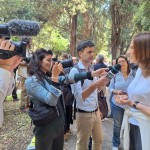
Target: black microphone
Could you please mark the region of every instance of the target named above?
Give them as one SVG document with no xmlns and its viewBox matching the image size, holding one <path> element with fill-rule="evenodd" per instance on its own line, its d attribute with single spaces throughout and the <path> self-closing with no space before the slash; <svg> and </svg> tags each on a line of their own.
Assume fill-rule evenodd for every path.
<svg viewBox="0 0 150 150">
<path fill-rule="evenodd" d="M 113 67 L 109 67 L 110 71 L 107 73 L 106 77 L 111 80 L 115 75 L 116 74 L 121 70 L 121 65 L 119 64 L 114 65 Z"/>
<path fill-rule="evenodd" d="M 108 71 L 107 72 L 111 70 L 113 67 L 114 66 L 108 66 Z"/>
<path fill-rule="evenodd" d="M 35 21 L 25 20 L 14 19 L 5 24 L 1 25 L 0 26 L 0 36 L 4 37 L 8 38 L 6 37 L 13 36 L 36 36 L 40 31 L 40 27 L 39 23 Z"/>
<path fill-rule="evenodd" d="M 91 74 L 91 72 L 82 72 L 80 73 L 76 73 L 72 76 L 73 75 L 68 74 L 64 76 L 59 76 L 59 77 L 58 79 L 60 84 L 73 84 L 79 81 L 86 80 L 84 79 L 93 80 L 93 78 Z M 115 75 L 117 73 L 121 70 L 121 65 L 119 64 L 115 65 L 113 67 L 109 67 L 109 71 L 110 70 L 107 74 L 106 77 L 110 79 L 111 80 Z"/>
</svg>

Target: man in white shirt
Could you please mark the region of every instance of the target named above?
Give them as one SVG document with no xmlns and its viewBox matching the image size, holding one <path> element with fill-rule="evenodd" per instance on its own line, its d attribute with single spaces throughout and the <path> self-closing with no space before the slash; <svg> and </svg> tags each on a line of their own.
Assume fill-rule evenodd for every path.
<svg viewBox="0 0 150 150">
<path fill-rule="evenodd" d="M 95 76 L 92 81 L 87 79 L 83 81 L 85 82 L 83 83 L 80 81 L 76 83 L 71 85 L 72 93 L 74 94 L 76 101 L 76 119 L 77 135 L 77 139 L 76 150 L 79 150 L 88 149 L 88 142 L 91 135 L 92 135 L 93 141 L 93 150 L 101 150 L 102 138 L 102 133 L 100 113 L 98 107 L 98 105 L 97 88 L 101 87 L 107 84 L 109 81 L 106 77 L 102 77 L 98 79 Z M 92 71 L 91 64 L 94 58 L 94 52 L 95 48 L 94 47 L 94 43 L 90 41 L 83 41 L 77 46 L 77 50 L 78 54 L 80 60 L 78 64 L 77 64 L 79 69 L 83 71 Z M 72 76 L 76 73 L 79 73 L 79 70 L 76 68 L 72 68 L 70 72 L 71 77 Z"/>
<path fill-rule="evenodd" d="M 3 105 L 4 99 L 7 97 L 5 96 L 11 95 L 12 92 L 14 87 L 14 78 L 13 71 L 18 65 L 21 61 L 22 58 L 19 56 L 13 56 L 12 58 L 8 59 L 0 59 L 0 126 L 1 128 L 4 119 L 3 114 Z M 0 49 L 5 50 L 14 51 L 15 47 L 14 45 L 9 42 L 11 41 L 5 40 L 1 38 L 0 41 Z"/>
</svg>

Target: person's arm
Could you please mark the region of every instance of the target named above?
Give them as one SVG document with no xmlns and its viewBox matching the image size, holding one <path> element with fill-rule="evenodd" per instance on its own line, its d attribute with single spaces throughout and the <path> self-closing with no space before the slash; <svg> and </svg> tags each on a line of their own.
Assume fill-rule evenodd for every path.
<svg viewBox="0 0 150 150">
<path fill-rule="evenodd" d="M 98 77 L 106 75 L 108 72 L 107 73 L 108 69 L 109 68 L 100 68 L 102 69 L 98 69 L 96 70 L 91 72 L 92 77 Z"/>
<path fill-rule="evenodd" d="M 56 106 L 57 104 L 57 102 L 59 98 L 62 94 L 61 90 L 60 90 L 57 88 L 58 84 L 58 76 L 63 69 L 62 64 L 59 64 L 56 62 L 53 67 L 52 70 L 52 75 L 51 80 L 52 78 L 52 83 L 47 82 L 44 78 L 43 80 L 46 82 L 42 84 L 35 76 L 33 77 L 29 77 L 25 82 L 26 87 L 27 91 L 30 96 L 47 104 L 52 106 Z"/>
<path fill-rule="evenodd" d="M 10 72 L 4 69 L 0 68 L 0 98 L 2 101 L 3 103 L 3 100 L 7 97 L 5 96 L 11 95 L 12 92 L 14 88 L 13 84 L 14 86 L 14 78 Z"/>
<path fill-rule="evenodd" d="M 140 103 L 139 102 L 136 106 L 136 108 L 145 114 L 150 116 L 150 106 L 146 106 Z"/>
<path fill-rule="evenodd" d="M 114 78 L 116 77 L 112 78 L 110 81 L 109 88 L 110 95 L 114 93 L 113 92 L 115 89 L 115 79 Z"/>
<path fill-rule="evenodd" d="M 123 91 L 121 90 L 117 90 L 115 89 L 115 85 L 116 75 L 115 77 L 111 79 L 109 86 L 109 91 L 111 96 L 111 94 L 118 95 L 119 94 L 123 94 Z"/>
<path fill-rule="evenodd" d="M 38 100 L 42 101 L 42 102 L 47 104 L 51 106 L 56 106 L 58 100 L 62 93 L 61 91 L 53 86 L 46 82 L 45 81 L 45 85 L 42 85 L 36 78 L 30 77 L 26 79 L 25 83 L 27 92 L 28 92 L 29 96 L 30 96 Z"/>
<path fill-rule="evenodd" d="M 109 82 L 109 78 L 108 80 L 105 76 L 103 76 L 99 78 L 96 82 L 92 84 L 86 89 L 82 92 L 82 96 L 83 100 L 84 100 L 90 96 L 96 89 L 104 86 Z"/>
<path fill-rule="evenodd" d="M 144 113 L 145 114 L 150 116 L 150 106 L 147 106 L 140 103 L 136 104 L 136 109 L 137 109 Z M 124 99 L 124 98 L 120 100 L 120 103 L 123 105 L 128 105 L 129 107 L 133 107 L 134 102 L 133 101 L 129 99 Z"/>
<path fill-rule="evenodd" d="M 72 93 L 73 93 L 76 99 L 80 101 L 86 100 L 86 98 L 90 96 L 91 93 L 99 87 L 103 86 L 107 83 L 105 82 L 109 82 L 109 80 L 107 78 L 103 77 L 101 77 L 98 81 L 92 84 L 88 87 L 84 91 L 82 90 L 81 81 L 76 82 L 78 83 L 72 84 L 71 85 Z M 75 73 L 79 73 L 79 72 L 76 68 L 72 68 L 74 69 L 71 69 L 70 74 L 72 77 Z"/>
<path fill-rule="evenodd" d="M 22 61 L 18 64 L 21 66 L 27 66 L 27 63 L 24 61 Z"/>
</svg>

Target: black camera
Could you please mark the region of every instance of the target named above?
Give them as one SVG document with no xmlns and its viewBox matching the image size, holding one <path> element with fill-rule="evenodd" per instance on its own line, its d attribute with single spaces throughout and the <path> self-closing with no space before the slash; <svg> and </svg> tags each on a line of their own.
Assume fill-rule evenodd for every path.
<svg viewBox="0 0 150 150">
<path fill-rule="evenodd" d="M 24 57 L 23 59 L 28 65 L 29 61 L 30 63 L 31 57 Z"/>
<path fill-rule="evenodd" d="M 34 21 L 26 20 L 12 19 L 14 20 L 12 20 L 5 24 L 0 24 L 0 38 L 10 39 L 10 36 L 35 36 L 39 33 L 40 29 L 39 23 Z M 28 45 L 24 42 L 13 42 L 11 43 L 15 45 L 15 50 L 13 51 L 9 51 L 0 49 L 0 59 L 8 59 L 16 55 L 18 55 L 24 57 L 26 56 L 26 45 Z"/>
<path fill-rule="evenodd" d="M 24 57 L 26 56 L 26 43 L 24 42 L 12 42 L 14 41 L 10 42 L 15 46 L 15 50 L 14 51 L 10 51 L 2 50 L 1 48 L 0 53 L 0 59 L 8 59 L 16 55 L 18 55 Z M 0 25 L 0 38 L 4 38 L 8 40 L 10 39 L 10 34 L 11 36 L 10 32 L 10 28 L 6 25 Z"/>
<path fill-rule="evenodd" d="M 65 68 L 71 67 L 75 64 L 73 64 L 73 60 L 71 59 L 67 59 L 59 61 L 61 60 L 57 60 L 57 58 L 56 58 L 51 59 L 55 62 L 61 63 L 64 69 Z"/>
<path fill-rule="evenodd" d="M 0 49 L 0 59 L 8 59 L 16 55 L 18 55 L 24 57 L 26 56 L 26 43 L 24 42 L 13 42 L 11 43 L 15 46 L 15 50 L 13 51 L 8 51 Z"/>
<path fill-rule="evenodd" d="M 73 64 L 73 60 L 71 59 L 64 59 L 66 60 L 58 61 L 58 62 L 62 64 L 63 68 L 66 68 L 71 67 L 75 64 Z"/>
<path fill-rule="evenodd" d="M 27 43 L 25 42 L 21 42 L 23 41 L 19 42 L 13 42 L 11 43 L 15 46 L 15 50 L 14 51 L 16 54 L 17 55 L 24 57 L 26 57 L 26 47 Z"/>
</svg>

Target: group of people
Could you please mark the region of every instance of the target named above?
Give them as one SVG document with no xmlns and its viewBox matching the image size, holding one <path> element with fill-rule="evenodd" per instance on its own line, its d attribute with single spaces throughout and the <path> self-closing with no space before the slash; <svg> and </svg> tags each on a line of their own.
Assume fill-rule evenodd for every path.
<svg viewBox="0 0 150 150">
<path fill-rule="evenodd" d="M 128 52 L 130 56 L 130 62 L 134 63 L 138 65 L 138 69 L 135 73 L 131 68 L 128 59 L 124 56 L 119 56 L 116 60 L 115 64 L 120 64 L 121 68 L 120 72 L 116 74 L 114 78 L 110 81 L 106 76 L 108 70 L 106 65 L 104 64 L 102 55 L 98 55 L 97 58 L 102 65 L 97 64 L 93 67 L 92 63 L 94 58 L 95 46 L 93 42 L 88 40 L 80 42 L 77 47 L 77 52 L 79 60 L 69 71 L 68 74 L 73 77 L 75 74 L 85 72 L 90 74 L 90 79 L 87 79 L 79 81 L 70 85 L 70 88 L 76 102 L 76 123 L 77 135 L 76 150 L 87 150 L 90 137 L 92 137 L 92 150 L 102 150 L 102 129 L 101 114 L 98 105 L 98 98 L 97 96 L 98 90 L 104 90 L 105 86 L 109 84 L 111 113 L 114 121 L 112 143 L 113 150 L 118 150 L 120 145 L 120 139 L 123 139 L 123 146 L 125 150 L 149 150 L 150 146 L 149 140 L 150 134 L 150 104 L 149 102 L 150 92 L 150 35 L 149 31 L 144 33 L 140 33 L 133 37 Z M 63 150 L 64 140 L 64 131 L 68 132 L 70 128 L 65 126 L 66 122 L 66 117 L 69 117 L 69 124 L 70 122 L 70 116 L 67 116 L 66 112 L 72 112 L 72 104 L 69 108 L 65 102 L 62 90 L 62 82 L 60 82 L 62 78 L 65 74 L 65 70 L 61 63 L 53 62 L 53 52 L 42 48 L 37 50 L 33 53 L 28 66 L 28 76 L 25 81 L 25 85 L 29 98 L 32 102 L 34 108 L 44 107 L 44 105 L 51 106 L 56 108 L 56 117 L 54 118 L 44 126 L 35 125 L 33 132 L 35 136 L 35 150 Z M 19 56 L 15 56 L 6 60 L 0 59 L 0 126 L 2 126 L 3 118 L 3 101 L 7 95 L 11 94 L 13 85 L 13 71 L 20 63 L 22 58 Z M 0 45 L 0 49 L 13 51 L 15 46 L 6 40 L 1 40 Z"/>
<path fill-rule="evenodd" d="M 121 65 L 121 71 L 111 80 L 109 88 L 111 94 L 110 99 L 112 116 L 114 121 L 113 130 L 113 136 L 112 140 L 113 146 L 113 150 L 118 150 L 120 145 L 120 139 L 124 140 L 123 141 L 123 148 L 129 150 L 148 150 L 150 147 L 149 139 L 150 135 L 150 130 L 149 126 L 150 120 L 150 106 L 149 102 L 150 90 L 149 85 L 150 87 L 150 32 L 145 33 L 140 33 L 133 37 L 129 48 L 127 53 L 129 54 L 130 58 L 130 62 L 139 66 L 135 74 L 135 68 L 131 70 L 129 63 L 126 57 L 120 56 L 116 59 L 116 63 Z"/>
</svg>

